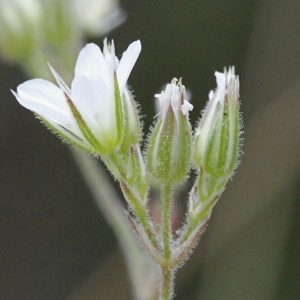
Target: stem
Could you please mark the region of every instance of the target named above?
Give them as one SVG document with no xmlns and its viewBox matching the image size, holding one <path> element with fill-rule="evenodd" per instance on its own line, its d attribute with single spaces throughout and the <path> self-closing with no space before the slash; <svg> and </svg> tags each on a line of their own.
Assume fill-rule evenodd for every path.
<svg viewBox="0 0 300 300">
<path fill-rule="evenodd" d="M 145 207 L 143 207 L 139 215 L 139 219 L 148 237 L 153 246 L 157 249 L 159 249 L 159 246 L 156 239 L 155 235 L 152 228 L 151 227 L 149 223 L 151 221 L 149 221 L 150 219 L 147 211 Z"/>
<path fill-rule="evenodd" d="M 162 189 L 163 214 L 162 219 L 162 226 L 163 226 L 162 230 L 164 250 L 163 256 L 166 261 L 170 261 L 172 252 L 171 251 L 172 234 L 171 229 L 172 231 L 171 224 L 171 213 L 172 193 L 172 189 L 171 185 L 167 184 Z M 174 270 L 173 268 L 162 264 L 161 267 L 162 276 L 162 280 L 160 292 L 160 298 L 158 299 L 164 300 L 168 300 L 172 298 Z"/>
<path fill-rule="evenodd" d="M 163 235 L 164 255 L 165 260 L 169 260 L 171 256 L 171 235 L 172 237 L 171 228 L 171 204 L 172 190 L 171 186 L 167 184 L 168 185 L 165 185 L 162 191 L 163 211 Z"/>
<path fill-rule="evenodd" d="M 153 246 L 157 249 L 159 249 L 159 246 L 156 239 L 155 234 L 152 229 L 150 225 L 150 220 L 146 206 L 145 206 L 141 203 L 139 199 L 138 200 L 124 181 L 120 181 L 120 185 L 123 193 L 130 207 L 142 225 L 149 239 Z"/>
<path fill-rule="evenodd" d="M 162 269 L 162 283 L 160 300 L 167 300 L 171 299 L 172 296 L 174 271 L 172 269 L 168 268 L 164 269 Z"/>
</svg>

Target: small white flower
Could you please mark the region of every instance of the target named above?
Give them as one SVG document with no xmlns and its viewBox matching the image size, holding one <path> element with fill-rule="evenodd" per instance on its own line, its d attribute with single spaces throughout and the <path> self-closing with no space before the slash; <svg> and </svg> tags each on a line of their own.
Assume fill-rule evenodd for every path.
<svg viewBox="0 0 300 300">
<path fill-rule="evenodd" d="M 96 44 L 88 44 L 81 51 L 77 60 L 75 71 L 75 76 L 70 90 L 57 73 L 50 67 L 53 74 L 59 86 L 59 88 L 53 84 L 42 79 L 36 79 L 30 80 L 18 86 L 17 93 L 13 92 L 20 104 L 37 114 L 43 121 L 68 141 L 92 153 L 107 153 L 120 144 L 124 127 L 123 112 L 123 100 L 127 91 L 126 83 L 132 69 L 138 57 L 141 50 L 141 45 L 140 41 L 133 42 L 123 54 L 122 58 L 119 63 L 115 55 L 115 51 L 113 42 L 109 47 L 104 40 L 105 55 Z"/>
</svg>

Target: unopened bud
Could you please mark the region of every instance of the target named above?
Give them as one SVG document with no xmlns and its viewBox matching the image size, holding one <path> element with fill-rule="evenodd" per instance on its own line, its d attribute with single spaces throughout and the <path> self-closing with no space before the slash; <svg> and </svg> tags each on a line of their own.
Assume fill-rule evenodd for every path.
<svg viewBox="0 0 300 300">
<path fill-rule="evenodd" d="M 130 186 L 131 188 L 135 190 L 135 194 L 137 195 L 139 199 L 145 203 L 147 203 L 148 181 L 147 174 L 141 150 L 138 144 L 137 145 L 131 146 L 129 150 L 128 157 L 128 163 L 126 172 L 126 180 Z"/>
<path fill-rule="evenodd" d="M 188 117 L 188 113 L 193 107 L 189 102 L 185 100 L 185 87 L 182 85 L 181 80 L 176 84 L 177 80 L 173 79 L 171 83 L 166 86 L 166 90 L 160 94 L 155 96 L 160 99 L 161 108 L 161 112 L 149 140 L 148 147 L 148 169 L 154 178 L 163 184 L 179 182 L 186 178 L 189 168 L 191 157 L 191 153 L 192 133 L 190 123 Z"/>
<path fill-rule="evenodd" d="M 240 128 L 241 130 L 239 107 L 239 79 L 234 72 L 234 68 L 229 68 L 228 72 L 221 73 L 217 72 L 215 74 L 218 86 L 215 92 L 211 91 L 209 95 L 209 100 L 198 127 L 195 133 L 194 148 L 194 163 L 196 168 L 200 169 L 199 182 L 198 186 L 200 194 L 206 189 L 204 194 L 208 195 L 223 187 L 228 180 L 232 175 L 237 163 L 240 140 Z"/>
</svg>

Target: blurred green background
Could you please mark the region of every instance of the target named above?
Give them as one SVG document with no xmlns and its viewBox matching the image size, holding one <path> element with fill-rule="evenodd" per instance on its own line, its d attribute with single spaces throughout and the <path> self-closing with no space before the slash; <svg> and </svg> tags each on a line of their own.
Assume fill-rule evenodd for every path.
<svg viewBox="0 0 300 300">
<path fill-rule="evenodd" d="M 208 91 L 215 88 L 214 70 L 222 71 L 225 66 L 235 65 L 241 81 L 241 97 L 245 131 L 242 163 L 214 211 L 207 230 L 186 266 L 178 271 L 176 286 L 177 299 L 226 300 L 261 300 L 300 299 L 300 190 L 299 186 L 300 158 L 300 2 L 296 0 L 279 1 L 275 0 L 210 0 L 183 0 L 163 1 L 123 0 L 121 5 L 128 15 L 127 21 L 107 36 L 115 40 L 117 54 L 121 55 L 131 41 L 141 38 L 143 50 L 129 81 L 140 104 L 144 122 L 144 132 L 148 133 L 155 114 L 153 95 L 174 77 L 183 77 L 184 84 L 191 91 L 194 108 L 190 117 L 195 124 L 208 97 Z M 20 106 L 9 91 L 28 78 L 19 67 L 2 61 L 0 68 L 0 140 L 0 300 L 42 299 L 61 300 L 131 299 L 130 288 L 121 254 L 112 232 L 96 207 L 66 146 L 35 119 L 31 113 Z M 101 45 L 102 39 L 92 40 Z"/>
</svg>

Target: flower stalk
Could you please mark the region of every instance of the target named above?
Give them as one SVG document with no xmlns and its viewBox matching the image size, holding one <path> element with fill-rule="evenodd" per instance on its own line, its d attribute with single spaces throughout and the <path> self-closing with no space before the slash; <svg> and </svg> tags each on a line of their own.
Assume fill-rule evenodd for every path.
<svg viewBox="0 0 300 300">
<path fill-rule="evenodd" d="M 170 261 L 172 254 L 172 233 L 171 218 L 172 190 L 172 186 L 167 184 L 162 189 L 163 216 L 162 225 L 162 230 L 164 250 L 163 256 L 166 262 Z M 170 299 L 173 292 L 173 278 L 174 272 L 173 267 L 164 265 L 162 265 L 161 268 L 162 277 L 161 290 L 163 300 Z"/>
<path fill-rule="evenodd" d="M 164 253 L 164 257 L 166 261 L 170 259 L 171 255 L 172 231 L 171 233 L 171 213 L 172 193 L 172 189 L 171 185 L 165 185 L 162 190 L 163 213 L 162 232 L 163 237 Z"/>
<path fill-rule="evenodd" d="M 162 280 L 161 295 L 160 300 L 168 300 L 172 298 L 173 288 L 173 282 L 174 274 L 174 270 L 173 270 L 169 268 L 163 268 L 162 271 Z"/>
</svg>

